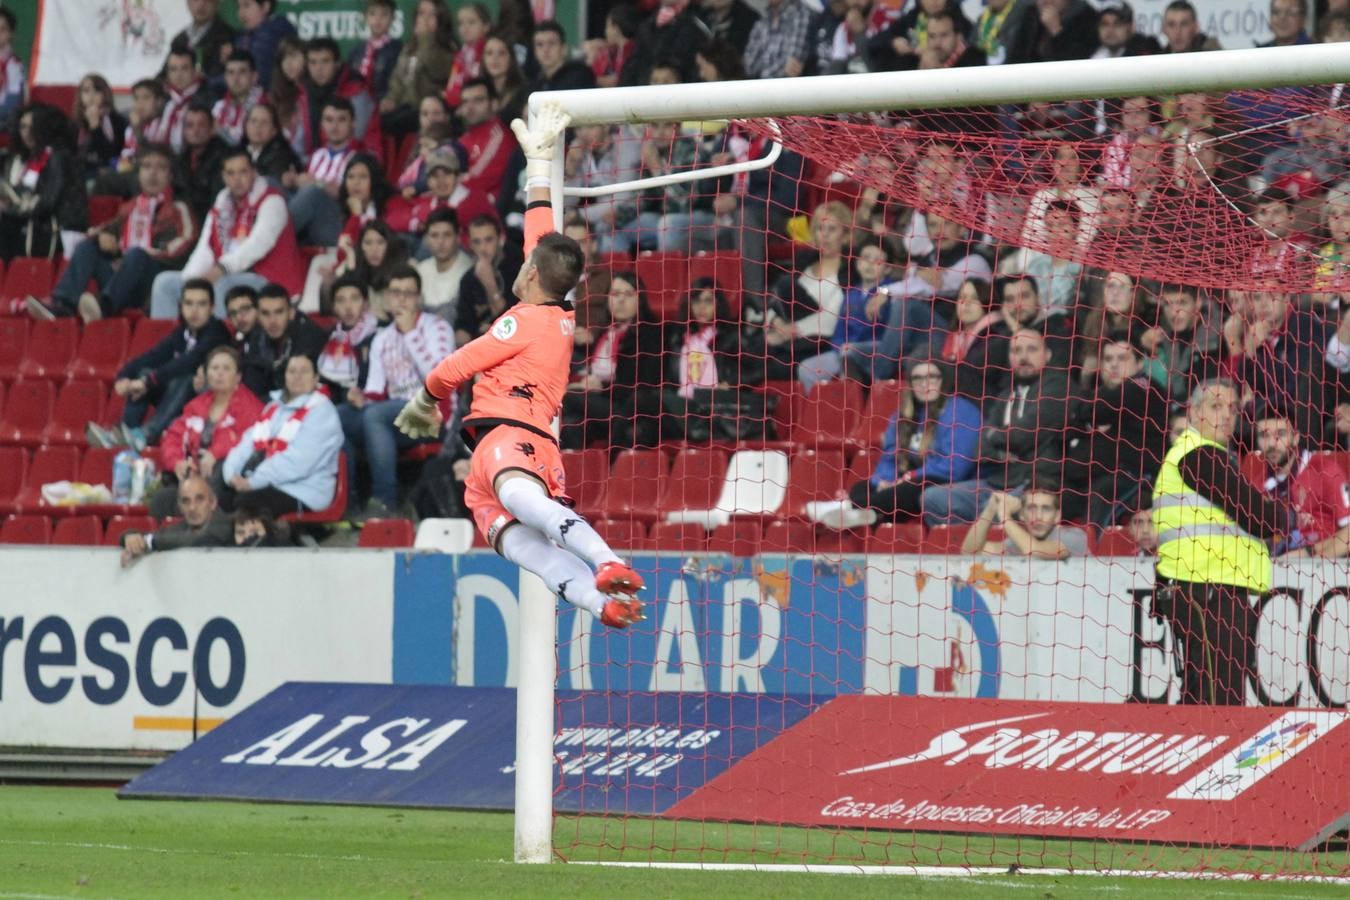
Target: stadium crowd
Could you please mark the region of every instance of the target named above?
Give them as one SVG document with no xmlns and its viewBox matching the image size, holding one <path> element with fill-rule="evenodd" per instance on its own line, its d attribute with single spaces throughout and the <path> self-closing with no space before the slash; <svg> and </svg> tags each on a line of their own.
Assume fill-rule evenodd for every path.
<svg viewBox="0 0 1350 900">
<path fill-rule="evenodd" d="M 1192 94 L 989 110 L 994 129 L 1044 142 L 1044 157 L 1028 161 L 1021 242 L 1001 242 L 940 212 L 939 196 L 974 188 L 957 142 L 931 139 L 912 170 L 921 203 L 908 206 L 836 177 L 812 187 L 812 163 L 790 150 L 760 171 L 569 201 L 564 231 L 582 244 L 589 265 L 573 299 L 577 313 L 573 382 L 562 411 L 561 445 L 569 450 L 774 440 L 773 407 L 788 382 L 805 398 L 837 382 L 901 385 L 870 474 L 805 513 L 823 528 L 860 529 L 880 523 L 971 524 L 964 549 L 1060 557 L 1087 552 L 1087 531 L 1119 526 L 1149 552 L 1148 485 L 1198 383 L 1222 378 L 1237 384 L 1253 482 L 1299 508 L 1299 528 L 1283 551 L 1350 555 L 1350 475 L 1317 453 L 1349 446 L 1350 286 L 1340 267 L 1350 240 L 1349 132 L 1342 117 L 1227 105 L 1221 96 Z M 985 65 L 1216 49 L 1187 0 L 1166 7 L 1162 42 L 1138 33 L 1126 2 L 991 0 L 973 23 L 949 0 L 833 0 L 818 14 L 795 0 L 769 0 L 762 15 L 741 0 L 599 3 L 604 35 L 580 41 L 518 0 L 493 17 L 482 4 L 418 0 L 403 40 L 392 37 L 393 0 L 366 0 L 368 37 L 344 56 L 329 37 L 302 41 L 272 0 L 237 0 L 239 30 L 220 19 L 217 0 L 186 0 L 193 23 L 175 38 L 160 76 L 135 83 L 125 116 L 104 77 L 88 74 L 70 111 L 24 101 L 23 71 L 6 45 L 15 17 L 0 8 L 0 120 L 12 129 L 0 179 L 0 260 L 40 256 L 65 261 L 50 295 L 21 298 L 18 311 L 39 320 L 133 316 L 176 321 L 162 341 L 123 364 L 113 383 L 121 420 L 88 424 L 89 445 L 156 454 L 163 476 L 150 510 L 187 520 L 160 546 L 286 539 L 273 520 L 330 506 L 345 478 L 349 519 L 463 512 L 453 486 L 467 472 L 452 403 L 444 438 L 420 447 L 393 428 L 394 416 L 439 359 L 484 333 L 515 301 L 509 289 L 521 265 L 522 159 L 508 124 L 535 91 Z M 1247 265 L 1270 279 L 1269 291 L 1204 290 L 1087 266 L 1094 245 L 1131 230 L 1141 210 L 1205 183 L 1245 208 L 1265 236 Z M 588 188 L 767 155 L 768 140 L 735 124 L 575 127 L 564 158 L 568 184 Z M 677 303 L 657 303 L 633 265 L 646 252 L 737 256 L 737 284 L 701 276 L 679 286 Z M 1272 0 L 1272 46 L 1350 39 L 1350 2 L 1333 1 L 1312 36 L 1304 0 Z M 1294 294 L 1279 284 L 1304 268 L 1316 271 L 1320 291 Z M 89 220 L 95 197 L 116 197 L 102 221 Z M 1256 127 L 1261 140 L 1209 140 Z M 137 536 L 125 545 L 133 557 L 155 545 Z M 233 533 L 219 518 L 242 510 Z"/>
</svg>

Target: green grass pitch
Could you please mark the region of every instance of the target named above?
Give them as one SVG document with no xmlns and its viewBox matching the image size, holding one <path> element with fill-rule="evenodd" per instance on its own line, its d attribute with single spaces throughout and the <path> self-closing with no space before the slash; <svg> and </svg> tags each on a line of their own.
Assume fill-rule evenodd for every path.
<svg viewBox="0 0 1350 900">
<path fill-rule="evenodd" d="M 461 896 L 521 897 L 995 897 L 1013 895 L 1042 898 L 1110 896 L 1145 897 L 1345 897 L 1348 887 L 1306 883 L 1205 882 L 1110 877 L 1006 875 L 953 878 L 620 869 L 585 865 L 518 866 L 511 864 L 512 822 L 510 814 L 239 803 L 117 800 L 112 789 L 0 786 L 0 898 L 422 897 Z M 788 829 L 640 820 L 558 819 L 557 839 L 589 844 L 589 858 L 617 858 L 624 842 L 671 848 L 662 858 L 691 860 L 702 842 L 742 848 L 718 857 L 720 862 L 886 862 L 924 865 L 968 860 L 972 865 L 1004 864 L 1016 842 L 921 835 L 913 844 L 950 847 L 947 852 L 908 849 L 901 855 L 874 834 L 871 838 Z M 1056 866 L 1067 858 L 1064 842 L 1037 842 L 1036 863 Z M 1345 869 L 1350 861 L 1343 850 L 1319 858 L 1326 873 Z M 1109 847 L 1096 844 L 1098 865 L 1113 865 Z M 1243 853 L 1247 864 L 1260 859 Z"/>
</svg>

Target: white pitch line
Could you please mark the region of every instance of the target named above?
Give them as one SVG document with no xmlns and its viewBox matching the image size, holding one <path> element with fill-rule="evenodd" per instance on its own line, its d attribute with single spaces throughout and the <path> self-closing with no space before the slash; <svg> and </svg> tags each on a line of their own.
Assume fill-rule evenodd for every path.
<svg viewBox="0 0 1350 900">
<path fill-rule="evenodd" d="M 380 861 L 388 861 L 357 854 L 351 855 L 329 856 L 318 854 L 292 853 L 265 853 L 234 850 L 227 848 L 208 850 L 138 846 L 106 843 L 0 839 L 0 845 L 106 850 L 125 852 L 177 855 L 218 855 L 227 853 L 232 856 L 246 856 L 303 859 L 325 861 L 355 861 L 359 862 Z M 12 895 L 0 894 L 0 898 Z"/>
<path fill-rule="evenodd" d="M 1012 873 L 1005 867 L 890 866 L 833 864 L 678 863 L 602 861 L 584 860 L 572 864 L 635 868 L 651 868 L 698 871 L 748 871 L 768 873 L 867 875 L 872 876 L 905 876 L 927 878 L 1008 876 L 1046 876 L 1053 877 L 1088 876 L 1124 878 L 1251 882 L 1266 882 L 1350 886 L 1350 877 L 1288 874 L 1278 875 L 1251 873 L 1188 872 L 1182 871 L 1037 869 L 1023 867 Z"/>
</svg>

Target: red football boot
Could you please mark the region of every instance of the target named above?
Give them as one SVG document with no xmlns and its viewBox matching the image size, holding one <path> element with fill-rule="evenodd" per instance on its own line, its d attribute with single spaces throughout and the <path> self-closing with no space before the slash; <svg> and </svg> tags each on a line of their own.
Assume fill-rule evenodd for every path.
<svg viewBox="0 0 1350 900">
<path fill-rule="evenodd" d="M 645 588 L 645 583 L 639 574 L 625 563 L 616 561 L 602 564 L 597 571 L 595 584 L 597 589 L 602 593 L 609 595 L 623 594 L 632 595 Z"/>
<path fill-rule="evenodd" d="M 601 612 L 600 619 L 604 625 L 617 629 L 625 629 L 630 625 L 644 620 L 643 603 L 639 600 L 631 597 L 623 599 L 612 599 L 607 601 Z"/>
</svg>

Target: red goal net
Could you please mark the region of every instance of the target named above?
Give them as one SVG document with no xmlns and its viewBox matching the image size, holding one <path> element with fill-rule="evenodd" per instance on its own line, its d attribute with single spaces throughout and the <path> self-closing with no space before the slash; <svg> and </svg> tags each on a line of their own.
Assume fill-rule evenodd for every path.
<svg viewBox="0 0 1350 900">
<path fill-rule="evenodd" d="M 555 849 L 567 860 L 1246 871 L 1346 876 L 1345 704 L 1350 697 L 1350 452 L 1350 316 L 1349 123 L 1340 85 L 873 115 L 578 127 L 569 136 L 568 185 L 618 190 L 569 203 L 567 231 L 587 245 L 591 261 L 577 295 L 577 353 L 561 427 L 569 488 L 580 509 L 648 577 L 648 621 L 611 633 L 564 605 L 559 620 Z M 1156 575 L 1157 548 L 1177 535 L 1172 509 L 1203 504 L 1210 535 L 1241 533 L 1244 578 L 1220 591 L 1233 568 Z M 763 170 L 689 180 L 666 177 L 769 156 L 783 151 Z M 1203 478 L 1202 501 L 1179 500 L 1176 478 Z M 1203 444 L 1213 458 L 1199 475 L 1184 455 Z"/>
</svg>

